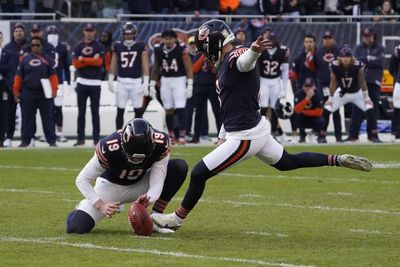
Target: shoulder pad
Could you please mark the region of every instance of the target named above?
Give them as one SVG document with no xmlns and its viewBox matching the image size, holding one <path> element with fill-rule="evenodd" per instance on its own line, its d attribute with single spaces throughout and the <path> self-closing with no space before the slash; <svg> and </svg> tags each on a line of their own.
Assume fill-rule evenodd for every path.
<svg viewBox="0 0 400 267">
<path fill-rule="evenodd" d="M 99 142 L 96 147 L 96 154 L 99 161 L 99 162 L 103 168 L 107 168 L 109 167 L 109 163 L 107 157 L 106 158 L 107 151 L 108 151 L 106 147 L 106 143 L 104 142 Z"/>
<path fill-rule="evenodd" d="M 230 62 L 234 59 L 239 57 L 241 55 L 245 53 L 249 48 L 245 47 L 241 47 L 243 46 L 239 47 L 229 53 L 229 62 Z"/>
<path fill-rule="evenodd" d="M 157 148 L 157 149 L 160 153 L 160 155 L 159 160 L 169 155 L 171 149 L 171 145 L 170 140 L 168 134 L 165 133 L 160 131 L 155 131 L 154 134 L 154 140 L 156 144 Z"/>
</svg>

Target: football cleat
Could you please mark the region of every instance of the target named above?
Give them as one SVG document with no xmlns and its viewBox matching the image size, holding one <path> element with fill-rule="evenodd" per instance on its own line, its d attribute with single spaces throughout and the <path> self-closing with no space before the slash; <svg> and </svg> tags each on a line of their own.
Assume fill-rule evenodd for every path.
<svg viewBox="0 0 400 267">
<path fill-rule="evenodd" d="M 339 166 L 364 171 L 371 171 L 372 169 L 372 165 L 370 161 L 368 159 L 352 155 L 346 154 L 342 155 L 340 155 L 338 159 L 339 163 Z"/>
<path fill-rule="evenodd" d="M 160 227 L 153 222 L 153 233 L 169 234 L 175 233 L 175 231 L 169 228 L 164 228 Z"/>
<path fill-rule="evenodd" d="M 178 221 L 176 213 L 166 214 L 154 213 L 156 214 L 152 214 L 151 217 L 154 223 L 155 224 L 160 227 L 162 228 L 166 228 L 171 229 L 175 231 L 179 229 L 182 225 L 183 224 L 183 220 L 181 220 L 181 222 Z"/>
</svg>

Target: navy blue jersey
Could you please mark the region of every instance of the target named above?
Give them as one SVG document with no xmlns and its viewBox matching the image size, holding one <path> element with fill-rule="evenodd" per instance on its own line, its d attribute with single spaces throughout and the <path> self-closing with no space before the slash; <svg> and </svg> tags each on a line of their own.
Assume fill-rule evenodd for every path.
<svg viewBox="0 0 400 267">
<path fill-rule="evenodd" d="M 395 82 L 398 83 L 400 83 L 400 67 L 399 69 L 400 63 L 400 59 L 395 52 L 391 57 L 389 63 L 389 71 L 391 75 L 395 78 Z"/>
<path fill-rule="evenodd" d="M 317 49 L 315 54 L 313 60 L 315 63 L 317 70 L 317 82 L 319 87 L 329 86 L 330 80 L 330 73 L 329 64 L 338 57 L 340 51 L 338 47 L 334 46 L 330 48 L 329 49 L 322 46 Z"/>
<path fill-rule="evenodd" d="M 156 162 L 162 159 L 168 155 L 171 148 L 168 135 L 158 130 L 154 129 L 154 136 L 156 145 L 154 151 L 149 158 L 145 160 L 144 164 L 139 168 L 134 168 L 127 160 L 122 149 L 121 144 L 122 131 L 120 130 L 100 140 L 96 148 L 96 154 L 100 163 L 106 170 L 100 176 L 113 183 L 123 185 L 129 185 L 137 182 L 145 175 L 147 170 Z"/>
<path fill-rule="evenodd" d="M 56 54 L 56 63 L 57 69 L 56 69 L 58 77 L 59 83 L 62 84 L 64 80 L 65 81 L 70 81 L 70 69 L 69 71 L 70 62 L 68 52 L 67 45 L 63 43 L 58 43 L 56 47 L 55 46 Z"/>
<path fill-rule="evenodd" d="M 355 61 L 351 66 L 347 68 L 343 68 L 343 67 L 339 65 L 339 61 L 336 60 L 332 62 L 330 66 L 331 70 L 336 76 L 338 86 L 342 89 L 342 93 L 352 93 L 356 92 L 360 89 L 358 77 L 359 71 L 364 66 L 362 62 L 358 61 Z"/>
<path fill-rule="evenodd" d="M 277 46 L 276 50 L 272 55 L 266 50 L 262 53 L 258 60 L 258 63 L 260 71 L 260 76 L 265 78 L 272 79 L 279 77 L 280 77 L 282 72 L 281 67 L 283 63 L 287 62 L 289 55 L 289 51 L 287 47 L 282 45 L 278 47 Z"/>
<path fill-rule="evenodd" d="M 18 43 L 13 40 L 4 46 L 4 48 L 11 52 L 13 68 L 13 74 L 14 76 L 17 69 L 19 64 L 21 51 L 27 42 L 25 39 Z"/>
<path fill-rule="evenodd" d="M 161 75 L 164 77 L 175 77 L 186 76 L 186 72 L 183 61 L 182 56 L 186 51 L 186 45 L 182 43 L 176 43 L 173 48 L 169 51 L 162 43 L 161 45 L 157 44 L 154 49 L 155 60 L 158 62 L 162 69 Z"/>
<path fill-rule="evenodd" d="M 145 43 L 141 42 L 136 42 L 131 46 L 127 46 L 122 43 L 124 42 L 117 42 L 113 44 L 112 51 L 116 53 L 117 57 L 117 65 L 118 67 L 117 72 L 119 77 L 128 78 L 137 78 L 141 77 L 142 69 L 142 52 L 147 50 Z"/>
<path fill-rule="evenodd" d="M 13 90 L 12 86 L 15 72 L 15 68 L 13 64 L 15 63 L 13 60 L 13 54 L 9 50 L 2 48 L 0 51 L 1 51 L 0 58 L 0 73 L 1 77 L 0 82 L 0 92 L 7 91 L 11 93 L 12 93 Z"/>
<path fill-rule="evenodd" d="M 72 54 L 73 58 L 78 59 L 80 56 L 89 58 L 93 58 L 97 54 L 102 58 L 104 58 L 105 49 L 103 45 L 97 41 L 94 40 L 88 43 L 81 40 L 75 47 Z M 80 77 L 87 79 L 97 80 L 101 80 L 103 75 L 102 66 L 88 66 L 86 67 L 77 69 L 77 72 Z"/>
<path fill-rule="evenodd" d="M 248 72 L 240 72 L 237 68 L 236 61 L 239 56 L 249 49 L 244 47 L 240 47 L 234 49 L 225 56 L 221 65 L 217 78 L 217 92 L 219 96 L 221 105 L 221 114 L 225 130 L 228 132 L 245 130 L 253 128 L 259 123 L 261 116 L 258 111 L 259 109 L 258 99 L 260 83 L 259 72 L 257 65 L 254 69 Z"/>
<path fill-rule="evenodd" d="M 56 51 L 53 45 L 52 45 L 48 42 L 47 41 L 42 39 L 42 54 L 46 54 L 48 56 L 54 61 L 56 60 Z M 31 47 L 29 43 L 25 44 L 22 50 L 21 52 L 20 50 L 20 56 L 25 56 L 31 53 Z"/>
<path fill-rule="evenodd" d="M 306 78 L 310 78 L 315 81 L 316 79 L 316 72 L 314 69 L 310 68 L 309 62 L 307 62 L 307 54 L 304 50 L 296 57 L 292 65 L 292 72 L 294 72 L 296 76 L 296 87 L 294 91 L 301 90 L 302 90 L 304 82 Z"/>
<path fill-rule="evenodd" d="M 36 56 L 32 54 L 28 54 L 30 55 L 25 56 L 20 63 L 18 68 L 16 74 L 22 77 L 22 82 L 21 86 L 22 90 L 21 93 L 27 92 L 36 93 L 40 94 L 44 96 L 44 94 L 40 79 L 44 78 L 48 78 L 52 75 L 56 73 L 55 69 L 53 64 L 54 62 L 48 55 L 44 54 L 40 56 Z"/>
<path fill-rule="evenodd" d="M 323 107 L 323 99 L 322 94 L 318 91 L 320 90 L 315 90 L 315 93 L 309 102 L 304 108 L 305 110 L 309 110 L 322 109 Z M 304 90 L 300 90 L 295 93 L 294 103 L 295 105 L 299 103 L 304 100 L 306 96 L 306 92 Z"/>
</svg>

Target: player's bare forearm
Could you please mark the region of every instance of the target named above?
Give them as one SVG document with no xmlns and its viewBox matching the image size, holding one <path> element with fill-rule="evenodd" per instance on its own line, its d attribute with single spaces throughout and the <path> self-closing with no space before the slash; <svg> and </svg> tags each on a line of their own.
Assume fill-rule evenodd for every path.
<svg viewBox="0 0 400 267">
<path fill-rule="evenodd" d="M 183 63 L 186 71 L 187 79 L 193 79 L 193 73 L 191 60 L 188 54 L 189 53 L 184 53 L 182 56 Z"/>
<path fill-rule="evenodd" d="M 152 68 L 150 80 L 152 80 L 157 81 L 159 76 L 160 68 L 159 62 L 156 60 L 155 60 Z"/>
<path fill-rule="evenodd" d="M 337 80 L 336 75 L 332 72 L 331 71 L 330 79 L 330 83 L 329 88 L 330 96 L 333 96 L 335 91 L 336 91 L 337 85 Z"/>
<path fill-rule="evenodd" d="M 147 50 L 143 51 L 141 56 L 142 64 L 142 70 L 143 76 L 149 76 L 149 56 L 147 51 L 145 51 Z"/>
<path fill-rule="evenodd" d="M 364 68 L 361 68 L 358 73 L 358 75 L 359 85 L 363 92 L 364 91 L 368 91 L 368 86 L 367 88 L 364 72 Z"/>
<path fill-rule="evenodd" d="M 117 64 L 117 55 L 114 51 L 111 58 L 110 70 L 109 68 L 109 74 L 113 74 L 114 75 L 116 74 Z"/>
</svg>

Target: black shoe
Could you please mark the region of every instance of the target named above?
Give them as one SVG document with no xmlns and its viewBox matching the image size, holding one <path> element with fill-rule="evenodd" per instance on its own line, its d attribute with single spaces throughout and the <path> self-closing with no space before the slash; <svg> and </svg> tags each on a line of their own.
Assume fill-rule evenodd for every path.
<svg viewBox="0 0 400 267">
<path fill-rule="evenodd" d="M 378 138 L 380 137 L 374 137 L 369 140 L 373 143 L 384 143 Z"/>
<path fill-rule="evenodd" d="M 358 138 L 352 137 L 348 136 L 350 137 L 347 137 L 347 138 L 342 141 L 344 142 L 354 142 L 358 141 Z"/>
<path fill-rule="evenodd" d="M 21 143 L 18 147 L 20 148 L 24 148 L 29 146 L 29 145 L 25 143 Z"/>
<path fill-rule="evenodd" d="M 98 144 L 99 140 L 94 140 L 93 143 L 94 147 L 95 146 Z"/>
<path fill-rule="evenodd" d="M 58 147 L 57 144 L 53 143 L 48 145 L 50 146 L 48 147 Z"/>
<path fill-rule="evenodd" d="M 73 144 L 74 147 L 84 146 L 86 144 L 84 142 L 80 141 L 76 142 L 78 143 Z"/>
<path fill-rule="evenodd" d="M 195 138 L 193 138 L 187 143 L 198 144 L 200 142 L 199 139 Z"/>
<path fill-rule="evenodd" d="M 301 143 L 305 143 L 305 137 L 300 137 L 298 142 Z"/>
<path fill-rule="evenodd" d="M 322 137 L 318 137 L 317 140 L 318 143 L 327 143 L 327 141 L 326 136 L 320 136 Z"/>
<path fill-rule="evenodd" d="M 340 136 L 341 137 L 336 137 L 336 142 L 338 143 L 342 143 L 343 141 L 342 137 Z"/>
</svg>

